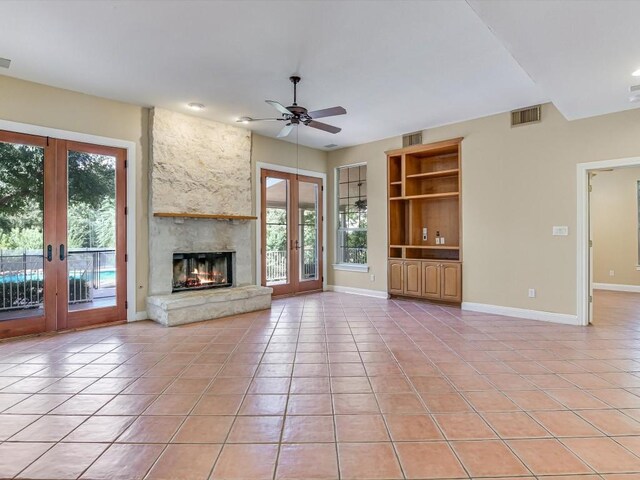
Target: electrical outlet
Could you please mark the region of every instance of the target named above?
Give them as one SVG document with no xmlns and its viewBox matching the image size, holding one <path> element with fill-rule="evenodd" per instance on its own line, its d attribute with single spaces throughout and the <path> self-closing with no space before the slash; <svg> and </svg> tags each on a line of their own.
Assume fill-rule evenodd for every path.
<svg viewBox="0 0 640 480">
<path fill-rule="evenodd" d="M 610 270 L 609 272 L 609 276 L 613 277 L 614 275 L 615 277 L 615 272 L 614 270 Z"/>
<path fill-rule="evenodd" d="M 535 298 L 536 296 L 536 290 L 534 288 L 530 288 L 528 291 L 528 297 L 531 298 Z"/>
<path fill-rule="evenodd" d="M 427 227 L 424 227 L 422 233 L 422 239 L 423 241 L 427 241 Z"/>
<path fill-rule="evenodd" d="M 375 282 L 375 274 L 371 274 L 370 276 L 370 280 L 371 282 Z"/>
</svg>

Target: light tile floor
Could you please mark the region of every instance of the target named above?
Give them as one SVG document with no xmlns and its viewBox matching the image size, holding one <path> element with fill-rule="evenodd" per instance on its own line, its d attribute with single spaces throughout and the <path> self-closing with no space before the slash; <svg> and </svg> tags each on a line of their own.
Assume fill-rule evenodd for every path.
<svg viewBox="0 0 640 480">
<path fill-rule="evenodd" d="M 400 479 L 558 476 L 609 479 L 640 477 L 640 325 L 600 309 L 596 326 L 582 328 L 479 314 L 419 302 L 383 300 L 332 293 L 323 293 L 275 301 L 271 310 L 170 329 L 147 322 L 0 343 L 0 478 L 175 479 Z M 605 298 L 615 310 L 619 297 Z"/>
</svg>

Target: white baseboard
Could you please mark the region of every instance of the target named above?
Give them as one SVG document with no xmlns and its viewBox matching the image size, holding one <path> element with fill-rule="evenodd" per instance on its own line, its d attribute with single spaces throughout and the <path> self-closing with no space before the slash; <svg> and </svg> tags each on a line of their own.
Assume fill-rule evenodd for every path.
<svg viewBox="0 0 640 480">
<path fill-rule="evenodd" d="M 346 293 L 366 296 L 385 299 L 390 298 L 387 292 L 375 290 L 357 288 L 340 286 L 334 285 L 327 285 L 324 291 L 331 291 L 341 293 Z"/>
<path fill-rule="evenodd" d="M 627 292 L 640 293 L 640 286 L 636 285 L 613 284 L 605 283 L 593 283 L 593 288 L 599 290 L 618 291 L 623 292 Z"/>
<path fill-rule="evenodd" d="M 580 325 L 578 321 L 577 315 L 563 314 L 551 312 L 533 310 L 502 306 L 468 302 L 463 302 L 461 308 L 464 310 L 499 315 L 535 320 L 572 325 Z"/>
<path fill-rule="evenodd" d="M 134 318 L 128 320 L 128 322 L 131 322 L 145 320 L 149 319 L 148 315 L 146 311 L 137 311 L 139 312 L 135 312 Z"/>
</svg>

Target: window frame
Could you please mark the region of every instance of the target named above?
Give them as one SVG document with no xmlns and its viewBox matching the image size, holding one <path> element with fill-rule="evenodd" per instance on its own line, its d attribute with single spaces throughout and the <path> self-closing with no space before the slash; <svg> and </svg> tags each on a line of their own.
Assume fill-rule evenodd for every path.
<svg viewBox="0 0 640 480">
<path fill-rule="evenodd" d="M 340 237 L 343 232 L 351 232 L 362 231 L 366 232 L 367 240 L 367 245 L 366 249 L 368 262 L 368 208 L 367 211 L 367 228 L 346 228 L 340 227 L 340 170 L 349 168 L 365 166 L 367 169 L 365 180 L 368 184 L 368 177 L 369 175 L 367 162 L 360 162 L 351 164 L 343 165 L 334 168 L 334 202 L 335 226 L 336 228 L 334 237 L 335 245 L 334 259 L 335 263 L 332 265 L 335 270 L 361 272 L 369 272 L 369 267 L 368 263 L 357 263 L 342 262 L 340 256 Z M 368 186 L 365 198 L 368 199 Z"/>
</svg>

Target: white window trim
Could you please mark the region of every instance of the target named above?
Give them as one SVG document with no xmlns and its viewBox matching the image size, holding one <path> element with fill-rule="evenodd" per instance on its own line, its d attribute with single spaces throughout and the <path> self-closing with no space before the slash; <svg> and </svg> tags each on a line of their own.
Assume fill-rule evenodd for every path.
<svg viewBox="0 0 640 480">
<path fill-rule="evenodd" d="M 339 217 L 339 177 L 338 173 L 339 169 L 360 166 L 368 166 L 366 161 L 351 164 L 341 165 L 334 168 L 334 217 L 337 221 Z M 333 270 L 360 272 L 368 272 L 369 268 L 368 264 L 344 263 L 340 262 L 332 264 Z M 339 219 L 335 224 L 335 229 L 333 241 L 335 242 L 334 260 L 337 262 L 338 258 L 338 233 L 342 230 L 339 226 Z M 368 228 L 366 229 L 358 229 L 367 231 L 367 257 L 368 255 Z M 368 167 L 367 169 L 367 183 L 368 181 Z M 367 199 L 368 197 L 368 189 L 367 191 Z"/>
<path fill-rule="evenodd" d="M 369 271 L 369 264 L 341 263 L 337 264 L 333 264 L 332 266 L 334 270 L 342 271 L 363 272 L 365 273 Z"/>
</svg>

